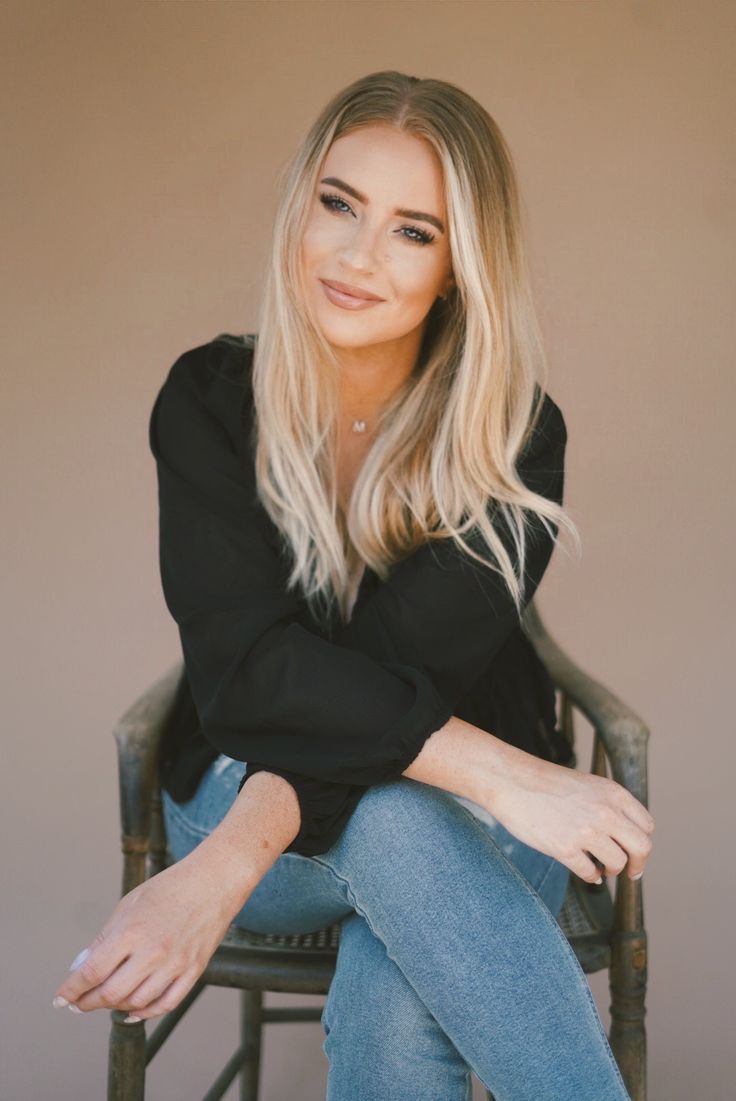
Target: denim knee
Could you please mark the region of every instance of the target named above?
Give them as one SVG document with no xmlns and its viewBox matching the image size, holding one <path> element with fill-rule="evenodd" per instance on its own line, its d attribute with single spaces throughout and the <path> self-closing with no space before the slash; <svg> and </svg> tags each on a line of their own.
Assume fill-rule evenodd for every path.
<svg viewBox="0 0 736 1101">
<path fill-rule="evenodd" d="M 371 786 L 362 797 L 339 838 L 325 856 L 338 847 L 355 838 L 362 847 L 373 848 L 384 860 L 390 847 L 424 839 L 433 845 L 442 827 L 464 822 L 463 813 L 446 790 L 405 777 L 395 779 Z"/>
</svg>

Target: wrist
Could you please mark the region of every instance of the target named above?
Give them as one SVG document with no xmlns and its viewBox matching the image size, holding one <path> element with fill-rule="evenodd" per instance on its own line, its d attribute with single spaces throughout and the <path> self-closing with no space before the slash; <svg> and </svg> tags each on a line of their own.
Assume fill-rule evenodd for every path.
<svg viewBox="0 0 736 1101">
<path fill-rule="evenodd" d="M 248 842 L 244 839 L 239 851 L 230 839 L 219 833 L 219 825 L 184 859 L 190 862 L 208 896 L 230 920 L 246 902 L 265 872 L 259 874 L 257 862 L 252 859 Z"/>
<path fill-rule="evenodd" d="M 468 780 L 468 785 L 472 793 L 469 797 L 486 808 L 492 813 L 500 800 L 517 782 L 520 774 L 526 766 L 526 759 L 532 757 L 520 749 L 487 732 L 473 727 L 479 736 L 472 739 L 472 754 Z"/>
</svg>

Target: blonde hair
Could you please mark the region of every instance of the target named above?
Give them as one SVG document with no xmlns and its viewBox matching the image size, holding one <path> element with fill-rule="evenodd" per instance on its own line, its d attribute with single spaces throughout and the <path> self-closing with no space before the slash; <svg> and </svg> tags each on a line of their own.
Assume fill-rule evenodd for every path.
<svg viewBox="0 0 736 1101">
<path fill-rule="evenodd" d="M 284 170 L 254 348 L 252 374 L 255 414 L 256 476 L 259 499 L 284 538 L 292 559 L 288 587 L 299 586 L 315 618 L 328 621 L 336 604 L 345 619 L 355 562 L 364 562 L 384 581 L 393 566 L 428 540 L 453 538 L 464 551 L 502 575 L 521 615 L 527 538 L 524 509 L 536 515 L 555 540 L 562 525 L 578 543 L 577 528 L 561 506 L 529 490 L 518 477 L 514 465 L 537 421 L 546 384 L 547 367 L 524 257 L 519 197 L 511 155 L 496 122 L 472 97 L 451 83 L 385 71 L 364 76 L 340 92 L 324 107 Z M 376 437 L 356 479 L 347 517 L 337 507 L 336 446 L 338 364 L 332 350 L 307 314 L 298 247 L 323 158 L 336 138 L 359 127 L 383 123 L 428 140 L 436 151 L 443 170 L 454 287 L 445 301 L 438 299 L 432 307 L 415 369 L 381 416 Z M 518 574 L 490 518 L 489 498 L 506 518 L 518 560 Z M 462 536 L 480 532 L 491 557 L 481 557 Z"/>
</svg>

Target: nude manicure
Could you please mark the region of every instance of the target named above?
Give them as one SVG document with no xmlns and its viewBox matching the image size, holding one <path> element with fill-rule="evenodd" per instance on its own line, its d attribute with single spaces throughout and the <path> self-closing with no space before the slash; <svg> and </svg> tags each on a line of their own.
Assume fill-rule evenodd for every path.
<svg viewBox="0 0 736 1101">
<path fill-rule="evenodd" d="M 76 969 L 86 959 L 89 954 L 89 949 L 85 948 L 77 955 L 70 966 L 69 970 L 72 971 Z"/>
</svg>

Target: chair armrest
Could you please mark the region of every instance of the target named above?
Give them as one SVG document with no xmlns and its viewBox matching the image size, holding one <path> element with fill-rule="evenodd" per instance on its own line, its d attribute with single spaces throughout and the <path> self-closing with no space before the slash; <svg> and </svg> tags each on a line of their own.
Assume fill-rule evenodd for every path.
<svg viewBox="0 0 736 1101">
<path fill-rule="evenodd" d="M 160 739 L 173 704 L 177 686 L 183 671 L 183 663 L 181 659 L 144 692 L 126 711 L 114 727 L 113 734 L 117 744 L 119 773 L 121 826 L 123 837 L 147 847 L 150 825 L 151 798 L 157 779 L 157 762 Z"/>
<path fill-rule="evenodd" d="M 647 745 L 650 732 L 642 719 L 610 690 L 579 667 L 562 649 L 547 630 L 536 607 L 531 601 L 526 610 L 522 625 L 554 683 L 586 717 L 600 737 L 611 766 L 613 778 L 629 790 L 643 805 L 647 806 Z"/>
</svg>

